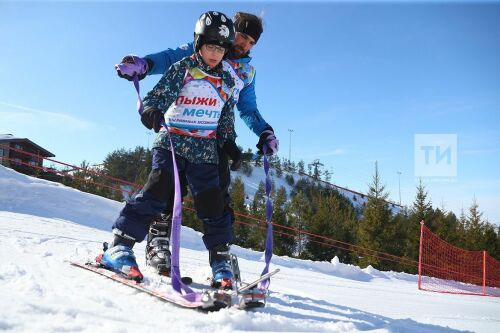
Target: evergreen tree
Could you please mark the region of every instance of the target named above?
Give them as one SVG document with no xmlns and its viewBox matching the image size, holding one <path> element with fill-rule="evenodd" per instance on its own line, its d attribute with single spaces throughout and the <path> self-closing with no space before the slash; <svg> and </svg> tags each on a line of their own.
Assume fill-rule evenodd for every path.
<svg viewBox="0 0 500 333">
<path fill-rule="evenodd" d="M 241 169 L 242 173 L 248 177 L 252 176 L 253 168 L 250 162 L 248 161 L 243 161 L 241 167 Z"/>
<path fill-rule="evenodd" d="M 249 245 L 252 249 L 259 250 L 263 250 L 266 233 L 265 233 L 267 226 L 264 221 L 265 219 L 265 204 L 266 200 L 265 191 L 265 185 L 263 181 L 261 181 L 255 194 L 252 203 L 251 210 L 251 214 L 255 217 L 261 220 L 255 227 L 250 230 L 249 239 Z"/>
<path fill-rule="evenodd" d="M 323 174 L 324 176 L 324 182 L 325 180 L 328 184 L 331 180 L 331 177 L 332 175 L 330 171 L 326 170 L 325 170 Z"/>
<path fill-rule="evenodd" d="M 305 172 L 305 164 L 303 160 L 300 160 L 298 163 L 297 167 L 298 169 L 298 173 L 300 174 L 304 174 Z"/>
<path fill-rule="evenodd" d="M 295 238 L 292 231 L 288 229 L 278 227 L 274 227 L 274 254 L 280 255 L 293 256 L 295 248 Z M 274 196 L 273 201 L 273 209 L 272 222 L 287 227 L 292 227 L 290 221 L 287 217 L 287 209 L 286 205 L 287 197 L 286 191 L 284 187 L 280 187 Z M 285 234 L 281 234 L 281 232 Z"/>
<path fill-rule="evenodd" d="M 152 151 L 143 147 L 137 146 L 134 150 L 118 149 L 107 155 L 103 163 L 105 173 L 114 177 L 122 179 L 142 185 L 146 182 L 151 167 L 152 155 Z"/>
<path fill-rule="evenodd" d="M 495 227 L 491 224 L 487 222 L 486 221 L 483 225 L 483 250 L 486 250 L 490 256 L 495 257 L 495 255 L 497 251 L 497 245 L 496 243 L 497 239 L 497 235 L 495 232 Z"/>
<path fill-rule="evenodd" d="M 407 234 L 405 256 L 413 260 L 418 260 L 420 239 L 420 222 L 423 220 L 426 225 L 432 229 L 431 224 L 431 220 L 432 206 L 430 202 L 427 198 L 428 195 L 421 178 L 417 187 L 417 192 L 410 215 L 409 222 L 407 226 Z"/>
<path fill-rule="evenodd" d="M 62 180 L 63 184 L 77 189 L 84 192 L 90 193 L 112 199 L 116 197 L 115 191 L 103 185 L 114 187 L 119 186 L 111 182 L 100 175 L 101 171 L 95 167 L 91 167 L 85 160 L 80 164 L 80 169 L 67 171 L 68 177 L 64 177 Z"/>
<path fill-rule="evenodd" d="M 433 221 L 432 225 L 437 236 L 449 243 L 454 244 L 458 244 L 459 238 L 458 232 L 459 222 L 457 218 L 454 213 L 450 212 L 446 213 L 440 209 L 436 209 L 432 215 L 433 215 L 432 219 Z"/>
<path fill-rule="evenodd" d="M 289 186 L 293 186 L 295 183 L 295 181 L 293 175 L 289 174 L 288 173 L 285 177 L 285 179 L 287 183 Z"/>
<path fill-rule="evenodd" d="M 316 180 L 320 180 L 321 176 L 322 173 L 321 168 L 323 165 L 320 161 L 319 159 L 315 159 L 312 164 L 309 165 L 310 166 L 312 165 L 312 170 L 309 174 Z"/>
<path fill-rule="evenodd" d="M 317 196 L 317 207 L 316 211 L 307 227 L 308 232 L 337 240 L 346 243 L 353 243 L 353 230 L 356 223 L 356 216 L 352 204 L 338 193 L 332 193 L 322 196 Z M 333 246 L 324 245 L 314 241 L 326 242 L 322 239 L 310 238 L 306 246 L 307 252 L 307 257 L 313 260 L 330 261 L 335 255 L 344 263 L 351 263 L 351 258 L 350 251 L 345 249 L 346 245 L 341 243 L 333 243 Z"/>
<path fill-rule="evenodd" d="M 283 173 L 283 171 L 281 163 L 279 158 L 278 158 L 275 163 L 274 165 L 276 172 L 276 176 L 279 178 L 281 178 Z"/>
<path fill-rule="evenodd" d="M 287 159 L 283 159 L 282 162 L 282 170 L 288 172 L 290 172 L 290 161 Z"/>
<path fill-rule="evenodd" d="M 483 213 L 479 211 L 479 205 L 474 197 L 471 207 L 469 209 L 469 213 L 467 217 L 467 221 L 466 225 L 467 227 L 466 231 L 465 244 L 465 248 L 469 250 L 484 250 L 483 231 L 484 226 L 483 225 L 482 217 Z"/>
<path fill-rule="evenodd" d="M 241 177 L 237 177 L 233 181 L 230 190 L 230 192 L 232 207 L 236 215 L 237 214 L 248 215 L 248 211 L 245 202 L 246 196 L 245 191 L 245 187 Z M 240 246 L 245 247 L 250 247 L 249 241 L 251 227 L 245 223 L 251 224 L 255 224 L 255 221 L 251 221 L 243 217 L 239 217 L 237 219 L 244 223 L 235 223 L 234 226 L 235 243 Z"/>
<path fill-rule="evenodd" d="M 468 221 L 463 208 L 462 207 L 458 223 L 457 235 L 458 241 L 456 245 L 459 247 L 463 248 L 466 246 L 466 242 L 468 226 Z"/>
<path fill-rule="evenodd" d="M 388 226 L 387 231 L 387 237 L 388 241 L 385 246 L 385 251 L 390 254 L 402 257 L 404 254 L 406 249 L 405 246 L 405 240 L 407 236 L 407 227 L 409 220 L 409 216 L 406 210 L 401 210 L 398 214 L 394 215 L 391 222 Z M 391 261 L 387 261 L 387 259 L 384 263 L 384 269 L 398 271 L 414 272 L 414 267 L 406 265 L 407 264 Z"/>
<path fill-rule="evenodd" d="M 381 182 L 378 170 L 378 164 L 376 161 L 375 166 L 375 171 L 372 182 L 369 187 L 368 200 L 363 212 L 363 217 L 360 222 L 358 227 L 357 234 L 359 245 L 365 248 L 376 251 L 384 251 L 387 245 L 390 240 L 388 236 L 388 227 L 391 220 L 391 212 L 386 201 L 388 195 L 385 191 L 385 187 Z M 366 252 L 358 260 L 358 264 L 363 267 L 371 265 L 381 269 L 380 260 L 376 254 Z"/>
<path fill-rule="evenodd" d="M 299 191 L 293 197 L 289 206 L 288 213 L 288 218 L 293 228 L 297 229 L 301 231 L 305 231 L 306 229 L 307 223 L 310 219 L 312 212 L 310 203 L 307 198 L 303 193 Z M 304 234 L 299 233 L 296 237 L 295 243 L 297 247 L 296 250 L 297 256 L 301 256 L 304 251 L 306 242 L 306 238 Z"/>
</svg>

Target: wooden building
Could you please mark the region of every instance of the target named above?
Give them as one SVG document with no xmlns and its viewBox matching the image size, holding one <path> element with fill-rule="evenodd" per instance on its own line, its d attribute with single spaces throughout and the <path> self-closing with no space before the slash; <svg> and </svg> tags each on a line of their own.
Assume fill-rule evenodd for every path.
<svg viewBox="0 0 500 333">
<path fill-rule="evenodd" d="M 55 157 L 54 154 L 26 138 L 20 138 L 16 137 L 11 134 L 0 134 L 0 164 L 22 173 L 31 175 L 40 170 L 35 167 L 43 167 L 43 157 Z M 25 152 L 30 153 L 30 154 L 23 153 Z"/>
</svg>

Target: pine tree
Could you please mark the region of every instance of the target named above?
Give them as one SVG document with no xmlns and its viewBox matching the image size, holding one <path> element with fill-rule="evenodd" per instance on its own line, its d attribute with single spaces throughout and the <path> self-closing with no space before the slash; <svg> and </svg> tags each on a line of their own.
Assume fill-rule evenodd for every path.
<svg viewBox="0 0 500 333">
<path fill-rule="evenodd" d="M 303 160 L 300 160 L 298 163 L 297 167 L 298 169 L 298 173 L 300 174 L 304 174 L 305 172 L 305 164 Z"/>
<path fill-rule="evenodd" d="M 248 215 L 248 211 L 245 202 L 246 196 L 245 191 L 245 187 L 241 177 L 237 176 L 233 181 L 230 189 L 231 203 L 235 214 Z M 253 224 L 257 222 L 253 221 L 249 221 L 248 219 L 241 217 L 237 219 L 244 223 L 234 223 L 234 229 L 235 243 L 240 246 L 245 247 L 250 247 L 249 240 L 251 231 L 251 227 L 246 224 Z"/>
<path fill-rule="evenodd" d="M 353 243 L 353 230 L 356 223 L 356 216 L 352 204 L 338 193 L 331 193 L 326 195 L 321 195 L 317 197 L 317 207 L 316 212 L 312 217 L 310 222 L 307 226 L 307 231 L 311 233 L 337 240 L 346 243 Z M 306 245 L 307 253 L 307 257 L 313 260 L 329 261 L 336 255 L 343 263 L 351 263 L 351 255 L 345 244 L 339 243 L 333 243 L 333 246 L 326 246 L 316 241 L 325 242 L 325 240 L 311 237 Z"/>
<path fill-rule="evenodd" d="M 401 210 L 398 214 L 394 215 L 391 222 L 388 227 L 387 232 L 387 242 L 385 245 L 385 251 L 390 254 L 402 257 L 404 254 L 406 249 L 405 246 L 405 240 L 407 236 L 407 226 L 409 222 L 409 216 L 406 210 Z M 414 266 L 408 266 L 402 263 L 391 261 L 383 261 L 384 269 L 396 271 L 401 271 L 414 272 Z"/>
<path fill-rule="evenodd" d="M 486 250 L 490 256 L 494 257 L 497 251 L 497 243 L 496 245 L 497 236 L 495 232 L 495 227 L 491 224 L 487 222 L 486 221 L 483 225 L 483 250 Z"/>
<path fill-rule="evenodd" d="M 283 171 L 281 163 L 279 158 L 278 158 L 275 163 L 274 165 L 276 172 L 276 176 L 279 178 L 281 178 L 283 173 Z"/>
<path fill-rule="evenodd" d="M 312 164 L 309 165 L 309 167 L 312 166 L 312 171 L 309 172 L 309 174 L 314 178 L 312 179 L 318 180 L 321 178 L 321 174 L 322 174 L 321 168 L 323 165 L 320 161 L 319 159 L 315 159 Z"/>
<path fill-rule="evenodd" d="M 459 226 L 459 222 L 457 218 L 453 212 L 445 212 L 440 209 L 436 209 L 432 215 L 433 215 L 432 219 L 433 221 L 432 225 L 437 236 L 449 243 L 458 245 L 459 238 L 458 231 Z"/>
<path fill-rule="evenodd" d="M 474 197 L 471 207 L 469 209 L 469 213 L 467 217 L 467 225 L 465 243 L 465 248 L 469 250 L 483 250 L 485 245 L 483 241 L 483 224 L 482 217 L 483 213 L 479 211 L 479 205 Z"/>
<path fill-rule="evenodd" d="M 307 223 L 310 219 L 312 213 L 310 204 L 303 192 L 298 191 L 293 197 L 289 206 L 288 213 L 288 218 L 292 226 L 300 231 L 305 231 L 306 229 Z M 306 238 L 304 234 L 299 233 L 296 237 L 295 244 L 296 242 L 296 251 L 298 257 L 303 253 L 306 242 Z"/>
<path fill-rule="evenodd" d="M 468 226 L 468 222 L 463 207 L 461 209 L 461 213 L 458 221 L 457 236 L 458 240 L 456 245 L 459 247 L 463 248 L 466 246 L 466 242 Z"/>
<path fill-rule="evenodd" d="M 255 194 L 252 203 L 251 210 L 251 214 L 261 220 L 255 227 L 250 230 L 248 243 L 251 248 L 257 250 L 264 250 L 264 242 L 266 235 L 265 231 L 267 227 L 264 221 L 265 219 L 265 205 L 266 201 L 265 190 L 265 186 L 263 181 L 261 181 Z M 257 223 L 257 221 L 254 222 Z"/>
<path fill-rule="evenodd" d="M 390 240 L 388 236 L 388 228 L 391 217 L 391 212 L 386 201 L 388 195 L 385 191 L 385 187 L 381 182 L 378 170 L 378 164 L 376 161 L 375 166 L 375 171 L 372 182 L 369 187 L 368 196 L 369 197 L 363 212 L 363 217 L 360 222 L 358 227 L 357 234 L 359 245 L 365 248 L 376 251 L 383 251 Z M 358 260 L 359 265 L 363 266 L 372 265 L 380 268 L 380 260 L 376 254 L 366 253 L 361 256 Z"/>
<path fill-rule="evenodd" d="M 293 256 L 295 248 L 295 238 L 292 231 L 288 229 L 278 227 L 274 227 L 274 254 L 280 255 Z M 286 205 L 287 197 L 286 191 L 284 187 L 280 187 L 274 196 L 273 201 L 273 209 L 272 222 L 287 227 L 291 227 L 290 221 L 287 217 L 287 209 Z"/>
<path fill-rule="evenodd" d="M 328 184 L 331 180 L 332 173 L 330 171 L 326 170 L 325 170 L 323 174 L 324 176 L 324 182 L 325 180 Z"/>
<path fill-rule="evenodd" d="M 95 167 L 91 167 L 85 160 L 80 164 L 80 169 L 76 170 L 72 170 L 67 172 L 69 176 L 62 180 L 62 183 L 68 186 L 70 186 L 84 192 L 90 193 L 112 199 L 116 196 L 113 190 L 108 187 L 101 185 L 114 186 L 120 186 L 110 182 L 108 179 L 101 176 L 101 171 Z"/>
<path fill-rule="evenodd" d="M 430 219 L 432 211 L 432 207 L 431 203 L 427 198 L 428 195 L 423 184 L 422 179 L 420 179 L 417 187 L 417 191 L 414 203 L 410 214 L 409 223 L 407 226 L 407 235 L 405 256 L 413 260 L 418 260 L 420 237 L 420 222 L 423 220 L 429 228 L 431 223 Z"/>
<path fill-rule="evenodd" d="M 144 184 L 146 181 L 151 167 L 152 155 L 151 150 L 138 146 L 133 150 L 128 150 L 122 149 L 116 150 L 107 155 L 103 163 L 103 166 L 106 173 L 114 177 L 140 184 Z"/>
</svg>

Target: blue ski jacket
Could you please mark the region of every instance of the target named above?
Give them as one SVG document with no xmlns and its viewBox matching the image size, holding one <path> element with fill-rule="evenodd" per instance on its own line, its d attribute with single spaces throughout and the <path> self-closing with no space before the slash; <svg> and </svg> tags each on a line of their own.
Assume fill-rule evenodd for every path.
<svg viewBox="0 0 500 333">
<path fill-rule="evenodd" d="M 243 86 L 241 90 L 235 88 L 234 98 L 240 117 L 251 130 L 258 136 L 267 128 L 270 126 L 262 117 L 257 107 L 255 91 L 255 68 L 249 64 L 251 57 L 242 58 L 228 61 L 231 65 L 236 75 L 243 81 Z M 148 75 L 163 74 L 168 70 L 170 66 L 183 58 L 194 53 L 193 43 L 181 45 L 181 46 L 175 49 L 168 49 L 158 53 L 147 55 L 144 57 L 150 60 L 153 64 L 152 68 L 149 68 Z"/>
</svg>

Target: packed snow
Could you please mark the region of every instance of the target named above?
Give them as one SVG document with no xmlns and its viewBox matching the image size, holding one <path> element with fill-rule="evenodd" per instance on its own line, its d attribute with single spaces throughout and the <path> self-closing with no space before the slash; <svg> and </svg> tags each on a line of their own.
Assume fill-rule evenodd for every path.
<svg viewBox="0 0 500 333">
<path fill-rule="evenodd" d="M 441 294 L 418 291 L 416 276 L 402 273 L 379 271 L 370 267 L 365 269 L 340 263 L 336 257 L 330 262 L 313 262 L 273 256 L 272 269 L 279 267 L 282 271 L 272 278 L 267 307 L 247 312 L 234 309 L 226 309 L 208 314 L 174 306 L 95 274 L 69 265 L 68 260 L 85 260 L 99 254 L 102 242 L 111 240 L 110 228 L 123 204 L 50 182 L 26 176 L 0 165 L 0 331 L 13 332 L 225 332 L 252 331 L 313 332 L 500 332 L 500 298 Z M 201 283 L 209 271 L 208 256 L 201 240 L 201 234 L 188 228 L 182 228 L 181 273 L 194 277 L 195 283 Z M 234 251 L 239 257 L 242 276 L 246 281 L 258 277 L 264 265 L 263 254 L 233 246 Z M 134 247 L 139 263 L 146 275 L 146 283 L 155 284 L 160 288 L 169 288 L 168 279 L 157 276 L 144 267 L 144 241 Z"/>
</svg>

